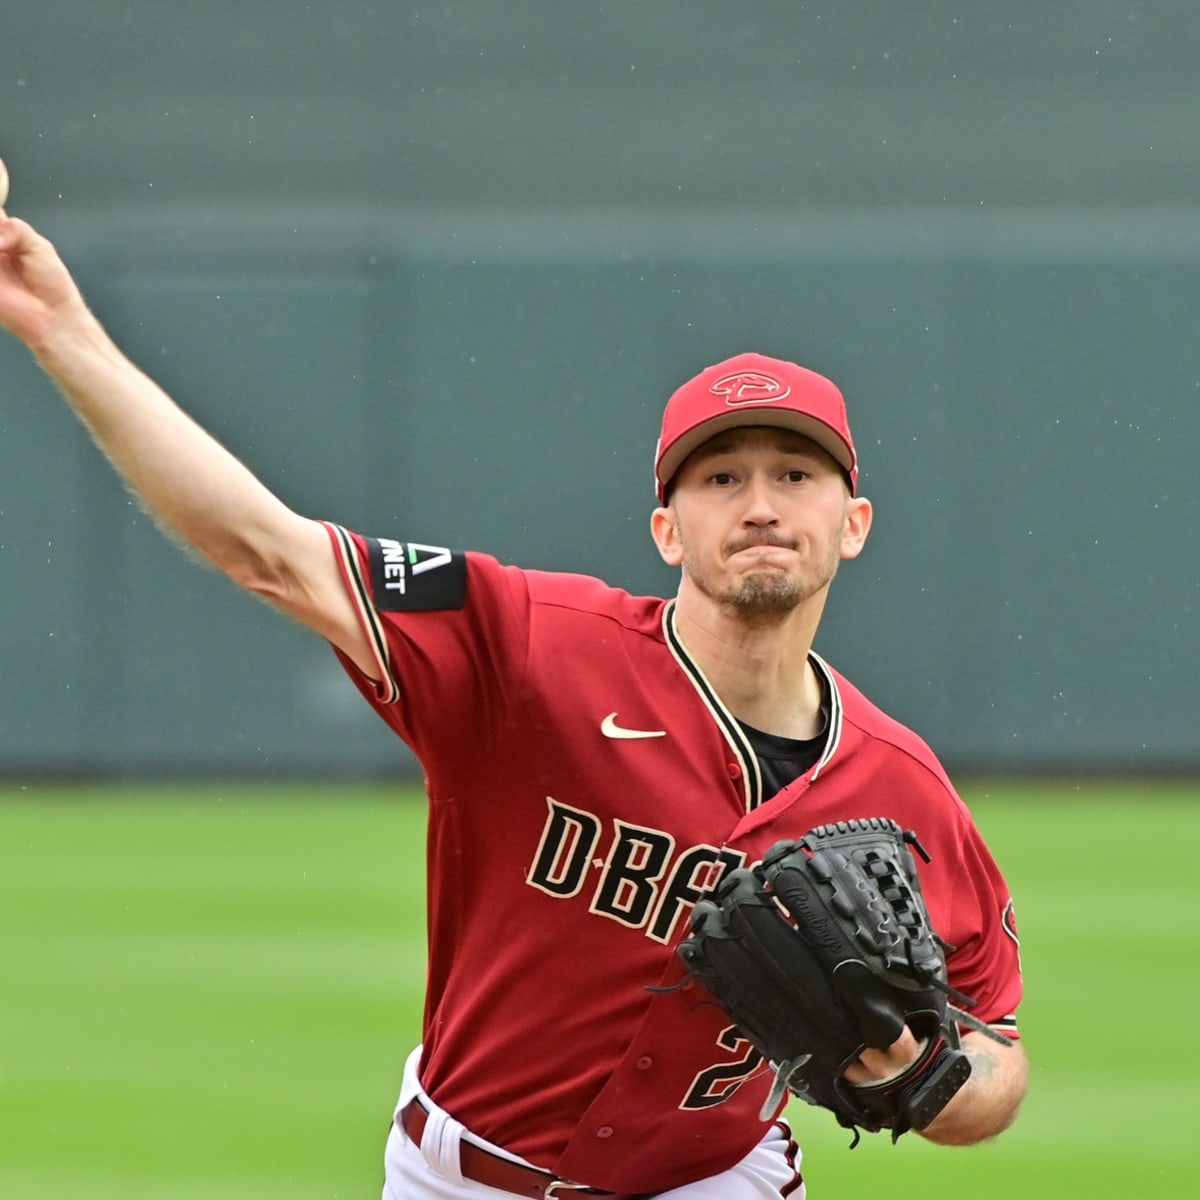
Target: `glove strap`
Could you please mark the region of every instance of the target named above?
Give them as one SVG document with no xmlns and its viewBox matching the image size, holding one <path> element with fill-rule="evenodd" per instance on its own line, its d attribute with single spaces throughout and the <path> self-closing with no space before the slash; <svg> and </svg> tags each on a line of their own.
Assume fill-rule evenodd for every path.
<svg viewBox="0 0 1200 1200">
<path fill-rule="evenodd" d="M 851 1098 L 862 1111 L 868 1128 L 891 1128 L 893 1142 L 910 1129 L 923 1130 L 941 1112 L 970 1076 L 971 1070 L 969 1059 L 961 1050 L 951 1047 L 942 1034 L 931 1038 L 919 1058 L 898 1075 L 882 1083 L 850 1087 Z"/>
</svg>

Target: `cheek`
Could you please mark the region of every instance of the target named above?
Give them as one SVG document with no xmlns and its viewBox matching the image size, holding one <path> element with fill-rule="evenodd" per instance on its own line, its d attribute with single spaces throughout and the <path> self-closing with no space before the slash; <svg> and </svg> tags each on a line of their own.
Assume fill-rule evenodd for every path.
<svg viewBox="0 0 1200 1200">
<path fill-rule="evenodd" d="M 686 565 L 692 573 L 699 570 L 708 572 L 719 568 L 725 542 L 730 532 L 720 514 L 699 513 L 692 511 L 682 515 L 676 512 L 668 541 L 674 552 L 674 557 L 666 561 L 673 566 Z"/>
<path fill-rule="evenodd" d="M 671 565 L 680 566 L 687 566 L 691 571 L 697 567 L 697 549 L 694 529 L 677 526 L 674 544 L 675 556 Z"/>
</svg>

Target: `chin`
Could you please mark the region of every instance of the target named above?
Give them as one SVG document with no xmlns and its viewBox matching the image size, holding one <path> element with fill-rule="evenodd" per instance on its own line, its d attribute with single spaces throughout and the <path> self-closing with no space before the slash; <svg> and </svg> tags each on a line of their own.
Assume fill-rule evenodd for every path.
<svg viewBox="0 0 1200 1200">
<path fill-rule="evenodd" d="M 803 590 L 795 580 L 778 572 L 752 574 L 744 578 L 739 585 L 728 597 L 728 605 L 743 616 L 758 619 L 786 616 L 801 604 L 804 597 Z"/>
</svg>

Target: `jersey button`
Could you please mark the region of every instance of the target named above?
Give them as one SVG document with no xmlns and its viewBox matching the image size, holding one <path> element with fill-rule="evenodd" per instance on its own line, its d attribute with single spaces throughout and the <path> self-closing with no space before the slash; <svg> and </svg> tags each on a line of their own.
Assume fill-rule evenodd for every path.
<svg viewBox="0 0 1200 1200">
<path fill-rule="evenodd" d="M 729 762 L 727 765 L 728 775 L 731 780 L 736 781 L 742 778 L 742 771 L 740 765 L 736 762 Z"/>
<path fill-rule="evenodd" d="M 636 1068 L 643 1071 L 649 1069 L 653 1064 L 653 1058 L 649 1056 L 641 1056 L 636 1062 Z"/>
<path fill-rule="evenodd" d="M 598 1128 L 596 1132 L 596 1136 L 601 1139 L 607 1139 L 613 1136 L 614 1130 L 612 1126 L 606 1125 Z"/>
</svg>

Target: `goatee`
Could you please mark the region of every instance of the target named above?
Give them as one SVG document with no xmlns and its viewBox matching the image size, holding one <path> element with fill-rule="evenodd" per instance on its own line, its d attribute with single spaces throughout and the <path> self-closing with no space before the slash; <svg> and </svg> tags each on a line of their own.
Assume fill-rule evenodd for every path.
<svg viewBox="0 0 1200 1200">
<path fill-rule="evenodd" d="M 718 598 L 720 603 L 743 623 L 753 625 L 766 625 L 774 623 L 789 615 L 804 599 L 804 591 L 798 580 L 773 571 L 749 574 Z"/>
</svg>

